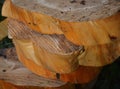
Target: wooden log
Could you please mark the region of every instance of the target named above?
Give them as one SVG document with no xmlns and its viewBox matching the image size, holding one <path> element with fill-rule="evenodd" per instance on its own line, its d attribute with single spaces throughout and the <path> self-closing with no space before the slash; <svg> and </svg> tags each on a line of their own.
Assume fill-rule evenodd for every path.
<svg viewBox="0 0 120 89">
<path fill-rule="evenodd" d="M 106 10 L 104 12 L 108 11 L 107 13 L 111 12 L 114 10 L 110 7 L 115 5 L 114 11 L 115 12 L 111 13 L 115 15 L 108 17 L 105 16 L 109 16 L 108 14 L 104 13 L 105 18 L 104 19 L 98 14 L 97 20 L 88 21 L 84 19 L 86 21 L 84 22 L 74 22 L 64 21 L 58 18 L 48 15 L 42 12 L 46 11 L 49 13 L 49 11 L 43 5 L 47 5 L 41 1 L 40 1 L 36 3 L 36 0 L 30 4 L 28 5 L 29 0 L 23 0 L 25 1 L 17 0 L 6 0 L 6 1 L 3 7 L 3 15 L 13 19 L 16 19 L 14 20 L 10 20 L 9 25 L 11 37 L 13 37 L 14 42 L 17 49 L 17 52 L 20 60 L 30 69 L 35 73 L 39 75 L 46 76 L 44 77 L 55 79 L 60 79 L 64 81 L 67 81 L 77 83 L 83 83 L 87 82 L 91 80 L 97 76 L 100 70 L 98 66 L 104 66 L 104 65 L 112 63 L 120 54 L 120 12 L 116 13 L 119 9 L 120 8 L 119 3 L 120 5 L 119 1 L 107 0 L 108 2 L 107 3 L 102 0 L 104 5 L 100 5 L 103 6 L 105 7 L 99 12 Z M 42 9 L 45 11 L 43 11 L 39 8 L 37 9 L 34 8 L 33 5 L 43 6 Z M 29 30 L 26 33 L 22 38 L 21 33 L 23 34 L 25 30 Z M 72 11 L 70 13 L 75 15 L 74 11 L 70 10 Z M 57 48 L 59 44 L 61 48 L 59 47 L 60 51 Z M 47 42 L 50 44 L 45 45 L 45 42 Z M 71 52 L 68 51 L 68 55 L 66 50 L 71 50 Z M 26 5 L 22 5 L 23 3 L 24 1 Z M 15 31 L 16 28 L 20 30 Z M 41 37 L 41 39 L 39 42 L 39 37 Z M 91 67 L 84 67 L 86 66 L 93 66 Z M 60 1 L 56 0 L 55 3 Z M 41 13 L 37 10 L 40 9 Z M 98 4 L 101 1 L 97 1 Z M 99 9 L 93 9 L 96 11 Z M 31 52 L 29 52 L 29 49 L 31 49 Z M 34 32 L 31 33 L 32 29 Z M 70 45 L 74 50 L 73 49 L 72 51 Z M 63 43 L 65 45 L 60 45 Z M 69 48 L 63 48 L 65 47 L 63 46 L 67 47 Z M 64 74 L 64 73 L 68 73 L 69 74 Z M 63 2 L 63 0 L 59 2 Z M 95 15 L 91 15 L 91 17 L 93 16 Z M 62 38 L 60 38 L 61 36 L 62 34 Z M 110 10 L 106 9 L 109 8 Z M 58 14 L 60 13 L 55 12 Z M 47 0 L 45 0 L 46 3 Z M 77 18 L 76 15 L 75 18 Z M 68 43 L 69 46 L 67 46 Z M 74 1 L 77 2 L 79 1 Z M 81 2 L 84 3 L 86 2 Z M 30 9 L 27 8 L 29 7 Z M 42 36 L 40 35 L 43 34 Z M 28 36 L 33 36 L 31 37 Z M 64 43 L 66 42 L 67 44 Z M 80 46 L 80 51 L 79 49 Z M 77 48 L 76 50 L 74 49 Z"/>
<path fill-rule="evenodd" d="M 100 69 L 99 69 L 92 67 L 82 67 L 82 66 L 76 71 L 70 74 L 60 74 L 60 75 L 56 73 L 51 72 L 47 70 L 46 70 L 40 66 L 36 65 L 33 61 L 28 60 L 30 59 L 23 60 L 26 58 L 22 58 L 21 62 L 22 61 L 27 61 L 23 63 L 29 63 L 24 66 L 31 67 L 34 72 L 38 72 L 37 74 L 41 75 L 45 77 L 55 79 L 53 80 L 47 79 L 34 74 L 34 73 L 31 72 L 21 64 L 18 60 L 15 48 L 12 48 L 8 49 L 0 49 L 0 54 L 4 56 L 0 56 L 0 80 L 4 80 L 4 81 L 12 83 L 16 85 L 29 86 L 39 86 L 54 87 L 61 86 L 65 84 L 65 83 L 60 81 L 60 80 L 68 82 L 78 83 L 85 84 L 93 80 L 94 80 L 94 79 L 99 73 Z M 19 56 L 22 57 L 24 56 Z M 46 82 L 47 80 L 47 84 Z M 3 58 L 4 57 L 6 58 Z M 31 65 L 33 66 L 30 66 Z"/>
<path fill-rule="evenodd" d="M 62 86 L 66 84 L 65 82 L 62 82 L 58 80 L 52 80 L 44 78 L 34 74 L 26 68 L 14 57 L 14 59 L 6 59 L 2 57 L 0 57 L 0 80 L 5 80 L 3 81 L 9 82 L 16 85 L 29 86 L 37 86 L 46 87 L 44 86 L 49 87 L 58 87 Z M 14 53 L 12 52 L 10 56 L 14 56 L 12 54 Z M 15 48 L 14 49 L 15 51 Z"/>
<path fill-rule="evenodd" d="M 41 66 L 36 64 L 35 62 L 30 59 L 27 58 L 23 53 L 22 49 L 20 48 L 19 47 L 20 43 L 19 46 L 16 42 L 16 47 L 18 56 L 20 61 L 23 63 L 24 63 L 25 66 L 35 73 L 41 76 L 43 76 L 47 78 L 62 80 L 62 81 L 74 83 L 79 83 L 84 84 L 82 83 L 87 83 L 94 79 L 98 76 L 99 73 L 101 68 L 97 67 L 91 67 L 79 66 L 79 67 L 76 71 L 66 74 L 61 74 L 53 72 L 50 71 L 46 69 Z M 15 42 L 18 40 L 14 40 Z M 19 40 L 21 43 L 23 42 Z"/>
<path fill-rule="evenodd" d="M 17 56 L 15 49 L 16 48 L 11 48 L 7 49 L 0 49 L 0 54 L 4 56 L 0 56 L 0 89 L 69 89 L 67 88 L 71 89 L 75 89 L 75 85 L 74 84 L 70 84 L 57 80 L 53 80 L 44 78 L 34 74 L 26 68 L 18 61 Z M 5 56 L 5 58 L 3 57 Z"/>
<path fill-rule="evenodd" d="M 54 18 L 49 16 L 38 13 L 22 8 L 19 6 L 13 4 L 14 0 L 11 3 L 11 0 L 6 0 L 6 1 L 3 7 L 3 11 L 2 12 L 4 16 L 10 17 L 16 19 L 17 19 L 23 22 L 29 27 L 33 30 L 34 30 L 43 34 L 64 34 L 67 39 L 76 44 L 81 45 L 89 46 L 94 45 L 99 45 L 109 43 L 111 42 L 111 38 L 109 37 L 113 37 L 113 36 L 119 40 L 120 38 L 120 32 L 119 28 L 120 18 L 120 13 L 119 13 L 116 15 L 111 16 L 104 19 L 97 20 L 93 21 L 83 22 L 67 22 L 57 19 Z M 118 8 L 117 5 L 116 8 Z M 23 3 L 22 1 L 21 3 Z M 17 4 L 19 4 L 18 2 Z M 21 15 L 22 13 L 22 17 Z M 86 35 L 87 33 L 87 37 Z M 102 34 L 102 38 L 101 36 Z M 103 39 L 104 37 L 104 41 Z M 119 2 L 118 3 L 119 5 Z M 15 14 L 12 14 L 13 13 Z M 110 29 L 112 30 L 109 30 Z"/>
<path fill-rule="evenodd" d="M 90 81 L 92 82 L 83 85 L 79 84 L 76 85 L 76 84 L 65 83 L 58 80 L 52 80 L 44 78 L 34 74 L 31 72 L 26 68 L 18 61 L 17 56 L 15 49 L 16 48 L 10 48 L 8 49 L 0 49 L 0 54 L 5 56 L 0 56 L 0 89 L 9 89 L 7 88 L 12 89 L 79 89 L 77 88 L 82 89 L 91 89 L 93 86 L 96 80 L 94 81 Z"/>
<path fill-rule="evenodd" d="M 13 38 L 22 39 L 31 39 L 34 44 L 36 44 L 50 52 L 54 54 L 54 53 L 59 55 L 64 54 L 62 55 L 66 54 L 67 50 L 71 50 L 71 53 L 72 53 L 71 55 L 70 53 L 70 51 L 68 55 L 70 55 L 75 58 L 76 57 L 76 60 L 73 60 L 76 62 L 71 61 L 73 62 L 71 64 L 69 62 L 69 65 L 72 65 L 71 70 L 69 71 L 70 67 L 69 67 L 64 71 L 67 72 L 68 70 L 68 72 L 72 71 L 76 69 L 78 66 L 76 65 L 92 66 L 103 66 L 107 64 L 112 63 L 118 56 L 119 58 L 120 53 L 120 49 L 119 45 L 120 43 L 119 38 L 115 38 L 114 40 L 114 37 L 110 36 L 111 40 L 111 42 L 106 44 L 97 45 L 87 46 L 83 46 L 83 47 L 81 50 L 82 45 L 78 45 L 74 44 L 68 46 L 64 43 L 70 44 L 71 42 L 65 38 L 63 34 L 63 37 L 62 35 L 44 35 L 40 33 L 35 32 L 20 21 L 18 21 L 10 19 L 8 27 L 9 27 L 9 32 Z M 119 15 L 114 16 L 116 17 L 110 19 L 111 21 L 116 22 L 116 19 L 114 18 L 118 18 Z M 115 32 L 114 34 L 114 28 L 113 31 L 110 33 L 114 35 L 117 34 L 118 34 L 119 37 L 119 33 Z M 56 69 L 55 71 L 62 72 L 60 73 L 64 72 L 59 70 L 63 68 L 61 66 L 60 69 Z M 76 52 L 76 54 L 72 55 L 74 52 Z M 14 25 L 16 25 L 17 26 L 13 28 Z M 59 62 L 55 62 L 60 64 L 60 60 Z M 73 66 L 75 66 L 73 65 L 77 66 L 77 67 L 72 67 Z M 74 49 L 73 51 L 70 49 Z M 78 50 L 75 51 L 75 48 L 76 49 Z M 76 56 L 77 55 L 78 55 L 77 58 Z M 49 58 L 48 56 L 47 60 Z M 79 63 L 79 64 L 77 63 L 78 61 Z M 57 68 L 56 65 L 55 68 Z M 114 24 L 116 24 L 115 22 Z M 118 27 L 117 29 L 119 29 Z M 38 53 L 40 53 L 39 51 Z M 43 54 L 42 56 L 44 56 Z M 68 61 L 66 62 L 68 63 Z M 47 63 L 46 61 L 45 63 Z M 61 36 L 61 39 L 60 37 Z M 73 48 L 70 48 L 71 47 Z M 64 69 L 64 66 L 63 67 Z"/>
<path fill-rule="evenodd" d="M 77 57 L 84 49 L 83 46 L 78 46 L 72 43 L 65 38 L 64 35 L 46 35 L 37 33 L 28 28 L 27 26 L 22 23 L 12 19 L 10 19 L 8 25 L 9 30 L 9 34 L 13 39 L 28 40 L 28 42 L 26 41 L 22 42 L 22 43 L 16 40 L 14 41 L 16 45 L 17 45 L 22 49 L 25 51 L 22 51 L 24 54 L 28 59 L 32 59 L 35 63 L 48 69 L 53 72 L 60 73 L 69 73 L 74 71 L 79 67 L 79 63 Z M 27 51 L 27 50 L 31 50 L 31 51 Z M 33 50 L 35 51 L 32 52 L 32 50 Z M 16 27 L 13 26 L 16 25 Z M 32 45 L 33 43 L 33 47 Z M 28 48 L 30 49 L 27 49 Z"/>
<path fill-rule="evenodd" d="M 119 31 L 120 25 L 120 13 L 118 13 L 115 15 L 108 17 L 107 18 L 93 21 L 83 22 L 66 22 L 46 15 L 40 14 L 42 13 L 37 13 L 33 11 L 28 10 L 12 3 L 15 2 L 10 0 L 6 0 L 6 1 L 3 7 L 3 15 L 9 17 L 16 19 L 17 19 L 23 22 L 29 27 L 33 30 L 34 30 L 43 34 L 63 34 L 68 40 L 77 45 L 83 45 L 86 51 L 85 51 L 84 55 L 80 55 L 79 59 L 79 63 L 80 65 L 89 66 L 104 66 L 104 65 L 112 63 L 120 54 L 119 48 L 120 30 Z M 115 51 L 115 54 L 112 53 L 112 51 Z M 111 49 L 109 49 L 109 47 L 114 47 Z M 118 5 L 118 7 L 116 6 L 118 9 L 119 7 Z M 102 56 L 100 55 L 104 55 L 105 56 Z M 109 55 L 110 57 L 106 56 Z M 20 15 L 21 13 L 22 15 L 22 16 Z M 119 50 L 114 50 L 117 49 Z M 22 1 L 21 3 L 23 3 Z M 119 2 L 117 3 L 119 4 Z M 13 13 L 15 14 L 12 14 Z M 110 29 L 112 30 L 109 30 Z M 104 51 L 105 50 L 107 51 Z"/>
<path fill-rule="evenodd" d="M 83 67 L 80 67 L 79 70 L 76 71 L 77 71 L 70 74 L 66 74 L 66 75 L 63 74 L 62 76 L 63 76 L 61 79 L 61 80 L 64 80 L 64 81 L 71 81 L 71 82 L 76 82 L 76 83 L 86 83 L 94 79 L 95 76 L 96 77 L 99 74 L 99 70 L 100 68 L 94 68 L 92 69 L 92 67 L 90 68 L 88 67 L 83 68 Z M 54 76 L 52 79 L 57 79 L 59 75 L 59 73 L 58 76 L 57 75 L 56 73 L 52 73 Z M 86 71 L 90 72 L 90 76 L 88 77 L 88 73 L 86 73 Z M 9 51 L 7 53 L 4 54 L 8 54 L 14 51 Z M 79 74 L 85 77 L 81 77 L 79 78 Z M 48 77 L 48 75 L 47 74 L 42 76 Z M 71 78 L 71 76 L 74 76 L 75 75 L 76 77 Z M 1 53 L 4 53 L 4 51 L 1 52 Z M 49 76 L 49 78 L 51 78 L 51 76 Z M 7 56 L 9 58 L 9 55 Z M 12 59 L 15 59 L 15 58 L 12 58 Z M 37 71 L 40 72 L 40 71 Z M 92 73 L 93 70 L 93 73 Z M 82 72 L 83 72 L 83 75 Z M 42 75 L 42 74 L 39 74 Z M 15 54 L 15 52 L 14 53 Z M 49 74 L 49 72 L 48 73 Z M 78 73 L 80 73 L 78 74 Z M 9 30 L 10 31 L 10 30 Z M 12 54 L 13 55 L 13 54 Z M 4 55 L 3 55 L 4 56 Z M 7 64 L 8 65 L 8 64 Z M 46 70 L 45 70 L 46 71 Z M 90 71 L 91 71 L 91 72 Z M 47 72 L 46 72 L 47 73 Z M 13 74 L 12 74 L 13 75 Z M 78 74 L 78 75 L 77 74 Z M 12 78 L 12 77 L 11 78 Z M 78 78 L 78 79 L 77 79 Z"/>
<path fill-rule="evenodd" d="M 75 89 L 75 87 L 70 85 L 66 85 L 61 87 L 54 88 L 56 87 L 45 87 L 31 86 L 21 86 L 13 85 L 13 84 L 2 81 L 0 81 L 0 89 Z"/>
<path fill-rule="evenodd" d="M 45 77 L 55 79 L 59 79 L 67 82 L 80 83 L 86 83 L 94 79 L 98 75 L 101 68 L 97 67 L 87 67 L 81 66 L 80 68 L 78 64 L 78 67 L 77 64 L 78 62 L 76 57 L 82 50 L 82 46 L 78 46 L 69 42 L 64 36 L 59 37 L 58 35 L 47 35 L 39 34 L 33 31 L 20 22 L 15 20 L 10 19 L 9 24 L 8 22 L 9 33 L 12 38 L 17 49 L 19 58 L 21 61 L 23 63 L 30 69 L 37 74 Z M 16 25 L 16 27 L 13 26 Z M 68 66 L 71 65 L 71 67 Z M 71 71 L 72 69 L 73 73 Z M 67 73 L 69 74 L 64 74 Z M 65 49 L 64 47 L 65 45 Z M 78 50 L 78 54 L 77 52 Z M 29 51 L 30 50 L 32 51 Z M 68 63 L 70 64 L 67 64 Z M 51 71 L 53 72 L 50 72 Z M 68 73 L 69 72 L 71 73 Z M 87 73 L 88 72 L 90 73 Z M 79 76 L 80 75 L 82 76 Z"/>
<path fill-rule="evenodd" d="M 116 16 L 106 17 L 108 18 L 93 21 L 85 22 L 80 22 L 82 23 L 76 22 L 67 22 L 57 19 L 54 18 L 50 16 L 45 15 L 41 13 L 37 13 L 33 11 L 32 11 L 22 8 L 19 6 L 15 4 L 12 4 L 16 1 L 20 2 L 16 4 L 22 4 L 24 3 L 18 0 L 13 1 L 9 0 L 6 0 L 6 2 L 4 4 L 2 12 L 3 15 L 9 17 L 16 19 L 17 19 L 23 22 L 33 30 L 40 32 L 44 34 L 64 34 L 67 39 L 76 44 L 83 45 L 90 45 L 103 44 L 111 42 L 110 36 L 108 35 L 113 36 L 113 35 L 119 39 L 120 37 L 119 38 L 120 33 L 119 28 L 119 18 L 120 20 L 119 16 L 120 14 L 114 15 Z M 119 4 L 119 2 L 117 3 L 116 1 L 116 4 Z M 117 7 L 116 5 L 116 8 L 119 8 L 119 6 Z M 110 30 L 109 30 L 110 28 L 112 29 Z M 28 6 L 31 7 L 33 6 Z M 30 5 L 32 5 L 31 3 Z M 111 11 L 110 13 L 112 13 Z M 112 28 L 110 27 L 112 26 Z M 97 32 L 96 30 L 97 28 Z M 87 37 L 86 35 L 87 33 Z M 102 34 L 102 38 L 101 36 Z M 103 39 L 104 37 L 104 41 Z"/>
</svg>

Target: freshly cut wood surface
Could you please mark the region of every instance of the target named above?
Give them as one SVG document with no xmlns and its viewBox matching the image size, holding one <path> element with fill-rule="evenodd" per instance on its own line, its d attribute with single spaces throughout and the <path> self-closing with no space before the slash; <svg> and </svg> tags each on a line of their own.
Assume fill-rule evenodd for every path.
<svg viewBox="0 0 120 89">
<path fill-rule="evenodd" d="M 27 67 L 37 74 L 50 78 L 57 79 L 55 78 L 60 79 L 64 81 L 75 82 L 83 83 L 87 82 L 91 80 L 97 76 L 99 72 L 99 68 L 94 67 L 97 66 L 103 66 L 107 64 L 112 63 L 119 55 L 120 57 L 120 12 L 119 12 L 112 16 L 106 18 L 93 21 L 79 22 L 69 22 L 63 21 L 59 19 L 39 13 L 30 11 L 23 8 L 17 6 L 12 3 L 11 0 L 6 0 L 6 1 L 3 7 L 3 15 L 16 20 L 18 21 L 11 21 L 9 22 L 13 23 L 9 29 L 15 31 L 16 28 L 18 28 L 17 35 L 12 35 L 13 34 L 12 32 L 11 37 L 13 36 L 13 39 L 16 45 L 17 50 L 19 58 Z M 51 42 L 52 46 L 47 45 L 43 47 L 39 43 L 39 47 L 36 45 L 38 40 L 35 40 L 35 36 L 32 37 L 36 42 L 35 42 L 31 39 L 27 38 L 27 36 L 23 36 L 25 38 L 21 38 L 22 36 L 20 36 L 19 32 L 24 32 L 25 29 L 32 30 L 36 32 L 36 34 L 41 35 L 41 34 L 48 35 L 46 38 L 52 39 L 52 41 L 46 40 L 47 41 Z M 58 50 L 55 49 L 59 45 L 55 43 L 60 39 L 60 35 L 61 35 L 66 39 L 65 42 L 68 41 L 69 46 L 71 42 L 72 43 L 72 47 L 75 46 L 77 47 L 82 46 L 84 47 L 84 52 L 82 49 L 82 55 L 79 49 L 76 53 L 73 53 L 77 50 L 71 50 L 72 55 L 68 55 L 67 59 L 66 55 L 62 56 L 59 54 L 64 54 L 67 52 L 69 51 L 65 51 L 61 50 L 66 48 L 63 47 L 62 49 Z M 27 56 L 29 52 L 27 50 L 27 54 L 23 51 L 25 50 L 30 48 L 31 46 L 31 51 L 29 55 L 30 56 Z M 66 74 L 59 74 L 59 72 L 64 72 L 68 70 L 67 72 L 75 71 L 74 72 Z M 40 47 L 46 49 L 45 54 L 42 54 L 43 50 L 40 50 Z M 47 59 L 51 57 L 55 62 L 51 62 L 51 59 L 49 59 L 47 64 L 47 60 L 44 59 L 44 57 Z M 56 53 L 55 55 L 53 54 L 48 54 L 51 52 Z M 52 58 L 54 57 L 60 60 L 56 60 Z M 43 69 L 42 63 L 46 65 L 44 67 Z M 41 41 L 42 45 L 46 43 Z M 53 35 L 57 35 L 54 39 Z M 84 67 L 86 66 L 94 66 L 92 67 Z M 59 69 L 58 73 L 53 73 L 57 71 Z M 68 67 L 66 67 L 62 68 L 63 65 Z M 55 71 L 54 72 L 50 72 L 49 70 Z M 15 28 L 12 26 L 16 24 Z M 24 46 L 24 49 L 22 49 L 22 46 Z M 71 48 L 68 47 L 67 49 L 71 49 Z M 43 57 L 42 61 L 40 58 Z M 67 60 L 68 58 L 71 60 Z M 47 54 L 48 56 L 44 55 Z M 50 37 L 51 34 L 52 37 Z M 40 36 L 43 37 L 42 40 L 44 36 Z M 77 60 L 72 60 L 75 59 Z M 79 67 L 77 66 L 80 65 Z M 62 70 L 65 69 L 64 71 Z M 76 71 L 74 70 L 77 69 Z"/>
<path fill-rule="evenodd" d="M 41 77 L 41 76 L 36 75 L 23 66 L 18 60 L 16 56 L 18 55 L 14 54 L 13 53 L 14 52 L 10 53 L 9 53 L 11 57 L 7 58 L 0 57 L 0 80 L 3 80 L 10 83 L 21 86 L 33 86 L 48 87 L 58 87 L 63 86 L 67 83 L 57 80 L 53 80 Z M 4 50 L 0 49 L 0 52 L 3 52 L 5 49 Z M 5 55 L 9 55 L 7 54 L 1 53 L 1 54 Z M 7 51 L 10 51 L 8 50 L 10 49 L 6 50 Z M 14 50 L 15 52 L 15 47 Z M 5 52 L 7 53 L 9 52 Z M 13 56 L 14 55 L 14 58 Z"/>
<path fill-rule="evenodd" d="M 37 64 L 31 59 L 27 58 L 27 57 L 24 53 L 23 51 L 25 51 L 18 46 L 21 45 L 16 42 L 17 40 L 14 39 L 14 40 L 16 47 L 17 53 L 20 61 L 28 68 L 35 73 L 41 76 L 43 76 L 47 78 L 54 79 L 63 80 L 61 81 L 76 83 L 80 83 L 84 84 L 82 83 L 87 83 L 96 78 L 98 75 L 101 69 L 102 68 L 96 67 L 91 67 L 79 66 L 79 68 L 75 71 L 71 73 L 65 74 L 61 74 L 53 72 L 50 71 Z M 19 42 L 24 43 L 24 41 L 19 40 Z M 33 51 L 35 50 L 30 50 Z M 26 42 L 28 42 L 27 40 Z"/>
<path fill-rule="evenodd" d="M 45 78 L 44 78 L 33 73 L 23 66 L 19 61 L 17 57 L 17 54 L 15 48 L 9 48 L 5 49 L 0 49 L 0 55 L 1 53 L 0 60 L 0 89 L 75 89 L 75 85 L 73 84 L 68 83 L 57 80 L 53 80 Z"/>
<path fill-rule="evenodd" d="M 0 40 L 1 40 L 5 37 L 6 37 L 8 32 L 7 23 L 7 19 L 3 20 L 5 21 L 0 22 Z"/>
<path fill-rule="evenodd" d="M 15 21 L 17 20 L 9 19 L 8 27 L 9 29 L 9 33 L 13 39 L 19 39 L 21 40 L 19 41 L 16 40 L 15 43 L 17 45 L 22 49 L 24 50 L 23 52 L 26 56 L 27 58 L 31 59 L 37 64 L 43 66 L 51 71 L 58 73 L 69 73 L 74 71 L 79 67 L 79 63 L 77 57 L 80 53 L 81 52 L 84 50 L 83 46 L 79 46 L 72 43 L 65 38 L 64 35 L 46 35 L 38 33 L 30 29 L 25 25 L 21 22 Z M 14 27 L 12 26 L 17 25 Z M 22 39 L 22 44 L 21 42 Z M 27 40 L 29 41 L 26 41 Z M 29 51 L 30 50 L 32 51 Z"/>
<path fill-rule="evenodd" d="M 17 56 L 15 48 L 13 47 L 14 48 L 0 49 L 1 58 L 0 56 L 0 89 L 79 89 L 77 88 L 82 89 L 92 89 L 93 86 L 96 81 L 96 79 L 86 84 L 76 84 L 78 85 L 74 84 L 66 83 L 62 82 L 57 79 L 58 80 L 52 80 L 41 77 L 32 73 L 19 62 Z"/>
<path fill-rule="evenodd" d="M 33 30 L 34 30 L 43 34 L 64 34 L 67 39 L 76 44 L 79 45 L 89 46 L 94 45 L 106 44 L 112 42 L 112 39 L 110 38 L 117 38 L 118 41 L 120 38 L 120 19 L 120 12 L 112 16 L 108 17 L 104 19 L 94 20 L 96 21 L 79 22 L 67 22 L 45 15 L 35 12 L 30 11 L 23 8 L 17 6 L 12 3 L 11 0 L 6 0 L 6 2 L 4 4 L 2 13 L 4 17 L 5 16 L 10 17 L 21 21 L 23 22 Z"/>
<path fill-rule="evenodd" d="M 35 54 L 34 58 L 33 58 L 29 56 L 30 59 L 35 60 L 33 61 L 39 65 L 42 63 L 43 66 L 52 71 L 60 73 L 67 73 L 73 71 L 78 68 L 79 65 L 90 66 L 103 66 L 111 63 L 120 56 L 120 43 L 119 39 L 113 36 L 110 36 L 112 42 L 104 44 L 87 46 L 85 45 L 77 45 L 69 41 L 64 35 L 52 34 L 43 34 L 36 32 L 31 29 L 26 25 L 23 22 L 12 19 L 9 19 L 8 27 L 9 29 L 9 33 L 13 39 L 25 40 L 29 40 L 28 43 L 28 45 L 24 40 L 21 45 L 21 49 L 25 47 L 23 46 L 27 46 L 33 48 L 30 50 L 35 50 L 34 53 Z M 117 32 L 113 32 L 112 35 L 117 34 Z M 29 51 L 28 52 L 24 52 L 27 56 Z M 115 30 L 110 30 L 113 31 Z M 34 48 L 33 46 L 34 44 Z"/>
<path fill-rule="evenodd" d="M 8 32 L 11 37 L 12 38 L 19 39 L 23 40 L 21 39 L 31 39 L 35 45 L 36 44 L 38 46 L 42 47 L 48 51 L 55 54 L 62 54 L 60 55 L 66 54 L 70 54 L 70 53 L 75 51 L 82 50 L 83 48 L 83 46 L 82 45 L 78 45 L 74 44 L 68 40 L 67 40 L 65 36 L 61 34 L 62 35 L 52 34 L 51 35 L 39 33 L 35 31 L 34 31 L 27 26 L 27 25 L 20 21 L 14 19 L 10 19 L 9 17 L 8 24 L 8 30 L 9 28 Z"/>
</svg>

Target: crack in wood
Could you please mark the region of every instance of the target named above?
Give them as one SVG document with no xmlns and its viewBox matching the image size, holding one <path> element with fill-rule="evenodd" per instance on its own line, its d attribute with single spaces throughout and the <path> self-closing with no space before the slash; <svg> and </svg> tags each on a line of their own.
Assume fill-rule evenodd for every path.
<svg viewBox="0 0 120 89">
<path fill-rule="evenodd" d="M 60 74 L 58 73 L 56 73 L 56 78 L 59 79 L 60 79 Z"/>
</svg>

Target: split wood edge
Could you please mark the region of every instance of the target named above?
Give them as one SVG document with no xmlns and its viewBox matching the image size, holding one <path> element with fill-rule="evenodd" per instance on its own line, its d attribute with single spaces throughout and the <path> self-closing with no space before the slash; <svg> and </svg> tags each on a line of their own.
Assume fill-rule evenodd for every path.
<svg viewBox="0 0 120 89">
<path fill-rule="evenodd" d="M 53 80 L 41 77 L 33 73 L 26 68 L 16 59 L 6 59 L 0 56 L 0 80 L 2 80 L 16 85 L 27 86 L 34 86 L 49 87 L 58 87 L 62 86 L 66 84 L 65 82 L 62 82 L 58 80 Z M 0 52 L 4 52 L 5 49 L 0 49 Z M 11 48 L 14 49 L 16 48 Z M 8 50 L 9 52 L 9 49 Z"/>
<path fill-rule="evenodd" d="M 0 22 L 0 40 L 1 40 L 8 35 L 7 20 L 6 18 L 4 21 Z"/>
</svg>

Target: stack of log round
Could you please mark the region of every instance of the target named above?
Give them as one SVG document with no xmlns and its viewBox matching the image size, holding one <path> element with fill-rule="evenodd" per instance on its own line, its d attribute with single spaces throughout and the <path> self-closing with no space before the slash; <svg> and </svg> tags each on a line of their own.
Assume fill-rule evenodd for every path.
<svg viewBox="0 0 120 89">
<path fill-rule="evenodd" d="M 120 6 L 120 2 L 116 0 L 6 0 L 5 5 L 4 3 L 2 14 L 5 16 L 9 17 L 8 26 L 9 30 L 9 37 L 13 39 L 18 55 L 20 61 L 32 71 L 37 74 L 44 77 L 52 79 L 58 79 L 66 82 L 79 83 L 87 83 L 91 81 L 96 78 L 100 71 L 102 66 L 109 64 L 115 61 L 116 58 L 120 56 L 120 12 L 119 14 Z"/>
</svg>

